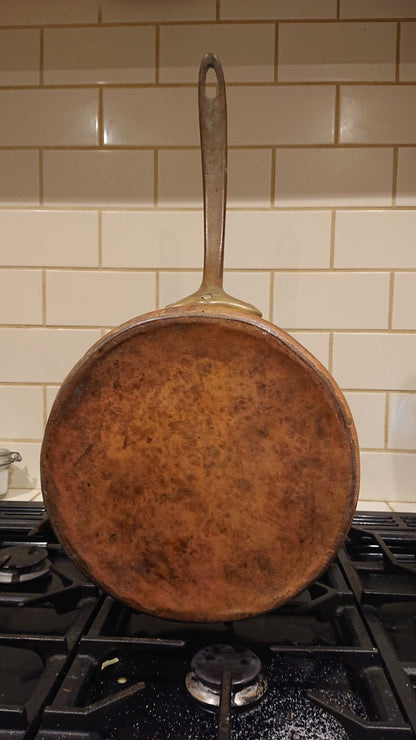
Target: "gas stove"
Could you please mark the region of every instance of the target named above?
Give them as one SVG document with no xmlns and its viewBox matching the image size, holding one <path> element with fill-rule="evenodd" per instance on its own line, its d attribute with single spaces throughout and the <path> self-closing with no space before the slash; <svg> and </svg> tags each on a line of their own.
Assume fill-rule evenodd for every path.
<svg viewBox="0 0 416 740">
<path fill-rule="evenodd" d="M 50 527 L 41 504 L 1 503 L 0 511 L 0 739 L 55 740 L 153 740 L 294 740 L 399 739 L 416 738 L 416 515 L 357 513 L 343 549 L 319 580 L 292 601 L 272 613 L 232 623 L 182 623 L 161 619 L 131 610 L 89 583 L 66 556 Z"/>
</svg>

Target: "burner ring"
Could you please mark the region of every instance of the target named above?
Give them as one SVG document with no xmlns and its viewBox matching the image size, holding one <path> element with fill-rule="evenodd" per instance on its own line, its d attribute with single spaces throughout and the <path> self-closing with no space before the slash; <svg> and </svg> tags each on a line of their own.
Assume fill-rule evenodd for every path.
<svg viewBox="0 0 416 740">
<path fill-rule="evenodd" d="M 246 647 L 223 645 L 214 645 L 201 649 L 193 658 L 191 664 L 191 670 L 186 677 L 186 687 L 190 694 L 200 703 L 212 706 L 219 706 L 220 702 L 221 684 L 224 671 L 229 670 L 231 674 L 231 706 L 240 707 L 257 702 L 264 694 L 269 686 L 267 680 L 261 673 L 261 662 L 257 655 Z"/>
<path fill-rule="evenodd" d="M 35 580 L 48 573 L 50 569 L 50 561 L 47 559 L 48 553 L 45 548 L 32 545 L 17 545 L 6 548 L 0 549 L 0 584 L 15 584 Z"/>
<path fill-rule="evenodd" d="M 244 684 L 254 681 L 260 672 L 261 668 L 261 662 L 257 655 L 252 651 L 245 647 L 226 645 L 213 645 L 202 649 L 193 658 L 191 664 L 191 668 L 195 673 L 198 679 L 205 683 L 215 686 L 220 686 L 224 670 L 228 668 L 231 672 L 231 681 L 233 686 Z"/>
</svg>

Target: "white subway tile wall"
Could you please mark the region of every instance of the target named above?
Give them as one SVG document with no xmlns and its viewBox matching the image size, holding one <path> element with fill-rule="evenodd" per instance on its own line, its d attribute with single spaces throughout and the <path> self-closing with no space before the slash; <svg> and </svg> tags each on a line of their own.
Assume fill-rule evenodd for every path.
<svg viewBox="0 0 416 740">
<path fill-rule="evenodd" d="M 198 65 L 204 51 L 216 51 L 222 59 L 227 85 L 229 158 L 225 267 L 225 290 L 257 305 L 266 319 L 277 322 L 308 349 L 335 375 L 353 411 L 361 447 L 362 479 L 360 506 L 411 507 L 416 505 L 416 8 L 413 0 L 207 0 L 0 0 L 0 267 L 0 408 L 0 446 L 19 450 L 24 460 L 14 466 L 11 485 L 16 497 L 39 486 L 39 452 L 44 426 L 59 385 L 76 360 L 111 327 L 138 314 L 159 308 L 198 288 L 203 258 L 203 228 L 197 97 Z"/>
</svg>

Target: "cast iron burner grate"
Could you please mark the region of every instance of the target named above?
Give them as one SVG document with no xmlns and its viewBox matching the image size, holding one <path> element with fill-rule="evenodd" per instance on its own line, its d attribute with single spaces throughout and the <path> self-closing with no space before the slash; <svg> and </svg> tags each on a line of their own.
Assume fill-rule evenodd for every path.
<svg viewBox="0 0 416 740">
<path fill-rule="evenodd" d="M 68 559 L 45 521 L 43 507 L 30 504 L 12 509 L 0 503 L 0 553 L 14 547 L 42 549 L 41 563 L 50 561 L 50 572 L 32 581 L 0 584 L 0 692 L 7 704 L 0 707 L 0 740 L 135 740 L 278 740 L 295 738 L 313 740 L 390 740 L 415 737 L 416 723 L 415 709 L 416 645 L 413 628 L 416 615 L 415 572 L 416 515 L 358 513 L 345 548 L 316 583 L 275 612 L 234 623 L 199 624 L 171 622 L 133 611 L 109 597 L 102 598 L 96 587 L 89 583 Z M 219 706 L 205 707 L 195 701 L 186 688 L 186 676 L 192 671 L 193 661 L 200 651 L 211 651 L 220 644 L 233 652 L 252 651 L 261 663 L 261 674 L 269 687 L 256 703 L 233 709 L 232 671 L 220 671 Z"/>
</svg>

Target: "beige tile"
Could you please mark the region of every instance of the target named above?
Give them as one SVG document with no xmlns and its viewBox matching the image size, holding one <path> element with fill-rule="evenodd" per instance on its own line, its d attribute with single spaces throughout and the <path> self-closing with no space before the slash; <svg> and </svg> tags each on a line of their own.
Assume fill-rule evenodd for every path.
<svg viewBox="0 0 416 740">
<path fill-rule="evenodd" d="M 256 212 L 232 211 L 227 214 L 226 231 L 225 266 L 229 268 L 249 269 L 254 268 L 268 269 L 319 268 L 329 267 L 330 249 L 331 215 L 329 211 L 284 212 L 280 211 Z"/>
<path fill-rule="evenodd" d="M 103 267 L 164 268 L 201 268 L 203 263 L 203 219 L 201 211 L 189 212 L 113 212 L 109 211 L 102 214 L 102 239 Z"/>
<path fill-rule="evenodd" d="M 399 148 L 398 161 L 396 204 L 400 206 L 416 206 L 416 148 Z"/>
<path fill-rule="evenodd" d="M 44 36 L 44 83 L 53 85 L 72 84 L 116 83 L 150 83 L 155 81 L 155 28 L 151 26 L 122 26 L 118 27 L 74 28 L 46 29 Z"/>
<path fill-rule="evenodd" d="M 416 22 L 401 22 L 400 37 L 400 61 L 399 76 L 401 81 L 416 81 Z"/>
<path fill-rule="evenodd" d="M 216 5 L 215 0 L 174 0 L 153 0 L 149 2 L 137 2 L 137 0 L 103 0 L 102 4 L 103 22 L 154 21 L 182 21 L 205 20 L 215 20 L 216 14 Z"/>
<path fill-rule="evenodd" d="M 416 255 L 414 235 L 416 231 L 416 213 L 409 211 L 390 211 L 365 211 L 337 212 L 336 217 L 335 240 L 335 257 L 334 264 L 336 268 L 416 268 Z"/>
<path fill-rule="evenodd" d="M 229 150 L 228 163 L 228 206 L 244 208 L 267 207 L 271 205 L 271 189 L 272 155 L 271 150 L 237 150 Z"/>
<path fill-rule="evenodd" d="M 298 86 L 251 86 L 229 87 L 227 91 L 228 113 L 228 138 L 230 146 L 253 145 L 324 144 L 333 142 L 334 124 L 335 88 L 331 85 Z"/>
<path fill-rule="evenodd" d="M 23 30 L 0 30 L 0 85 L 5 86 L 10 85 L 14 86 L 23 85 L 38 85 L 40 77 L 40 32 L 37 30 L 21 29 Z"/>
<path fill-rule="evenodd" d="M 0 152 L 0 202 L 2 206 L 15 205 L 39 205 L 39 156 L 37 151 L 13 150 L 4 150 Z"/>
<path fill-rule="evenodd" d="M 0 269 L 0 324 L 42 324 L 42 275 L 41 270 L 26 270 Z"/>
<path fill-rule="evenodd" d="M 232 82 L 265 82 L 274 80 L 274 64 L 275 30 L 274 24 L 203 24 L 205 25 L 162 26 L 160 30 L 160 82 L 195 82 L 196 75 L 201 59 L 203 49 L 213 49 L 220 57 L 227 83 Z"/>
<path fill-rule="evenodd" d="M 49 385 L 46 390 L 47 404 L 46 412 L 48 417 L 49 415 L 56 397 L 60 387 L 59 385 Z"/>
<path fill-rule="evenodd" d="M 298 81 L 389 80 L 395 80 L 396 52 L 396 25 L 392 23 L 283 23 L 279 25 L 278 62 L 278 81 Z"/>
<path fill-rule="evenodd" d="M 266 320 L 270 320 L 270 274 L 263 272 L 224 272 L 224 288 L 230 295 L 248 302 L 255 306 L 261 311 L 263 316 Z"/>
<path fill-rule="evenodd" d="M 233 149 L 228 151 L 228 195 L 227 199 L 228 207 L 270 207 L 271 191 L 271 150 L 247 150 Z M 159 169 L 158 174 L 158 205 L 169 207 L 178 207 L 187 206 L 202 208 L 202 183 L 200 150 L 160 150 L 158 156 Z"/>
<path fill-rule="evenodd" d="M 14 0 L 0 0 L 0 25 L 34 25 L 57 24 L 88 23 L 94 23 L 98 18 L 98 4 L 97 0 L 57 0 Z"/>
<path fill-rule="evenodd" d="M 20 266 L 74 266 L 85 267 L 98 265 L 98 213 L 77 211 L 50 211 L 36 210 L 30 211 L 0 210 L 0 261 L 3 265 Z"/>
<path fill-rule="evenodd" d="M 312 148 L 279 150 L 277 156 L 275 198 L 275 206 L 321 207 L 326 206 L 375 206 L 392 205 L 393 149 L 361 148 Z"/>
<path fill-rule="evenodd" d="M 341 86 L 340 99 L 340 143 L 381 144 L 416 144 L 416 128 L 414 123 L 416 118 L 416 86 L 406 85 L 348 86 Z"/>
<path fill-rule="evenodd" d="M 387 452 L 369 452 L 361 452 L 361 481 L 360 494 L 363 499 L 391 501 L 405 501 L 414 502 L 416 497 L 414 483 L 416 476 L 416 454 Z"/>
<path fill-rule="evenodd" d="M 159 277 L 159 307 L 162 308 L 192 293 L 197 290 L 201 283 L 202 271 L 183 272 L 177 271 L 165 272 L 161 271 Z"/>
<path fill-rule="evenodd" d="M 399 513 L 416 513 L 416 502 L 389 501 L 389 504 L 392 510 Z"/>
<path fill-rule="evenodd" d="M 73 366 L 89 348 L 95 342 L 100 338 L 100 330 L 40 328 L 25 329 L 11 328 L 1 328 L 0 333 L 0 339 L 3 356 L 0 368 L 0 382 L 8 383 L 12 382 L 31 383 L 60 383 Z"/>
<path fill-rule="evenodd" d="M 280 325 L 292 329 L 380 329 L 388 327 L 388 318 L 390 273 L 371 274 L 355 272 L 342 273 L 328 272 L 316 273 L 288 272 L 275 275 L 274 286 L 274 307 L 273 320 Z"/>
<path fill-rule="evenodd" d="M 416 390 L 416 334 L 406 333 L 401 334 L 377 333 L 335 333 L 333 348 L 333 374 L 339 385 L 344 389 L 405 390 Z"/>
<path fill-rule="evenodd" d="M 230 273 L 224 272 L 224 289 L 233 296 L 256 305 L 262 313 L 267 320 L 269 316 L 270 290 L 270 279 L 268 273 Z M 201 283 L 202 271 L 184 272 L 175 271 L 165 272 L 161 271 L 159 278 L 159 287 L 160 307 L 163 307 L 184 297 L 196 291 Z"/>
<path fill-rule="evenodd" d="M 374 448 L 378 449 L 384 447 L 385 405 L 386 399 L 384 393 L 346 392 L 345 397 L 350 407 L 356 427 L 359 441 L 360 447 L 365 448 Z"/>
<path fill-rule="evenodd" d="M 358 499 L 356 510 L 359 511 L 370 511 L 374 512 L 381 511 L 391 511 L 391 510 L 387 502 L 383 501 L 371 501 Z"/>
<path fill-rule="evenodd" d="M 140 273 L 136 272 L 86 271 L 48 271 L 46 277 L 46 309 L 47 323 L 51 325 L 95 326 L 115 326 L 138 315 L 155 309 L 155 274 L 151 272 Z"/>
<path fill-rule="evenodd" d="M 44 186 L 44 204 L 63 205 L 94 205 L 147 206 L 154 204 L 154 155 L 152 150 L 136 151 L 107 151 L 103 150 L 91 151 L 80 150 L 60 151 L 53 150 L 44 152 L 44 166 L 43 170 Z"/>
<path fill-rule="evenodd" d="M 41 439 L 43 434 L 43 387 L 13 386 L 4 385 L 0 387 L 0 406 L 1 410 L 0 421 L 0 437 L 10 439 Z"/>
<path fill-rule="evenodd" d="M 11 467 L 9 477 L 9 495 L 12 489 L 32 489 L 40 485 L 40 466 L 39 468 L 41 442 L 20 442 L 6 439 L 1 441 L 1 446 L 12 450 L 19 451 L 22 457 L 22 461 L 14 463 Z"/>
<path fill-rule="evenodd" d="M 277 19 L 295 19 L 308 18 L 312 19 L 325 18 L 335 18 L 337 13 L 337 7 L 336 0 L 316 0 L 312 3 L 308 0 L 220 0 L 220 19 L 247 19 L 251 20 L 266 19 L 274 20 Z"/>
<path fill-rule="evenodd" d="M 55 90 L 37 89 L 27 89 L 25 90 L 0 90 L 0 108 L 7 111 L 7 116 L 0 117 L 0 138 L 2 146 L 73 145 L 97 144 L 98 128 L 98 91 L 89 89 Z"/>
<path fill-rule="evenodd" d="M 290 332 L 291 336 L 299 342 L 304 347 L 312 353 L 321 363 L 324 367 L 328 368 L 329 358 L 329 333 L 319 332 Z"/>
<path fill-rule="evenodd" d="M 416 17 L 416 10 L 414 0 L 341 0 L 340 7 L 340 18 L 378 18 L 382 19 L 389 18 Z"/>
<path fill-rule="evenodd" d="M 196 88 L 175 88 L 109 89 L 104 89 L 104 143 L 111 145 L 140 145 L 144 146 L 163 145 L 199 145 L 199 135 L 197 109 L 197 95 Z"/>
<path fill-rule="evenodd" d="M 388 447 L 393 449 L 416 450 L 416 396 L 412 394 L 391 393 L 389 401 L 388 438 Z"/>
<path fill-rule="evenodd" d="M 394 280 L 392 326 L 393 329 L 407 329 L 416 330 L 416 273 L 396 273 Z"/>
</svg>

